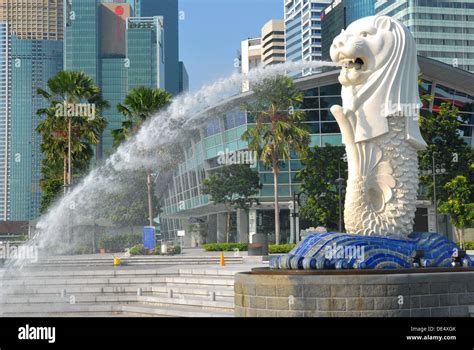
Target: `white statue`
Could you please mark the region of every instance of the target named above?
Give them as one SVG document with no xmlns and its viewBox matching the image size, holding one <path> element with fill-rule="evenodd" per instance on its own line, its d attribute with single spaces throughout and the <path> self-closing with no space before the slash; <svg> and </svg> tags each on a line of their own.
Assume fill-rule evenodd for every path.
<svg viewBox="0 0 474 350">
<path fill-rule="evenodd" d="M 348 28 L 335 38 L 331 47 L 331 59 L 343 67 L 338 79 L 342 85 L 342 96 L 343 106 L 332 106 L 331 111 L 340 127 L 348 158 L 348 179 L 344 215 L 346 232 L 367 235 L 398 236 L 403 239 L 412 232 L 415 213 L 418 185 L 418 170 L 417 151 L 425 148 L 426 144 L 421 136 L 418 124 L 419 110 L 421 106 L 418 87 L 418 67 L 415 41 L 406 27 L 398 21 L 387 16 L 374 16 L 361 19 L 351 24 Z"/>
</svg>

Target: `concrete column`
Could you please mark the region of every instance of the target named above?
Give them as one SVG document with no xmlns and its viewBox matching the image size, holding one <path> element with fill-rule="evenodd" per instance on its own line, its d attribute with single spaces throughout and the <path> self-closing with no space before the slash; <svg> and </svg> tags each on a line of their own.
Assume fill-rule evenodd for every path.
<svg viewBox="0 0 474 350">
<path fill-rule="evenodd" d="M 182 242 L 183 246 L 184 247 L 189 248 L 187 247 L 192 247 L 192 240 L 190 227 L 189 220 L 187 219 L 181 219 L 181 222 L 182 228 L 185 232 L 185 236 L 184 237 L 180 237 L 178 238 L 181 244 Z"/>
<path fill-rule="evenodd" d="M 249 225 L 248 214 L 245 210 L 239 209 L 237 211 L 237 241 L 240 243 L 248 243 L 249 241 Z"/>
<path fill-rule="evenodd" d="M 227 218 L 227 214 L 225 213 L 218 213 L 220 214 L 216 214 L 217 218 L 217 242 L 220 243 L 224 243 L 227 241 L 226 232 Z"/>
<path fill-rule="evenodd" d="M 257 234 L 257 210 L 255 209 L 250 209 L 249 212 L 249 243 L 253 243 L 253 235 Z"/>
<path fill-rule="evenodd" d="M 206 243 L 216 243 L 217 241 L 217 218 L 215 214 L 212 214 L 208 216 L 208 234 L 206 238 Z"/>
</svg>

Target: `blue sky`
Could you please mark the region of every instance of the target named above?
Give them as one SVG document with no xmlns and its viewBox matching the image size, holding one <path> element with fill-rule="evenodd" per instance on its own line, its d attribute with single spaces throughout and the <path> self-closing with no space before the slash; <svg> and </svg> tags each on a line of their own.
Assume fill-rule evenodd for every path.
<svg viewBox="0 0 474 350">
<path fill-rule="evenodd" d="M 190 78 L 190 91 L 197 91 L 203 84 L 208 84 L 219 78 L 231 74 L 234 70 L 234 60 L 240 47 L 240 42 L 250 37 L 260 36 L 261 27 L 270 19 L 283 19 L 283 6 L 284 0 L 179 0 L 179 10 L 183 11 L 184 19 L 179 22 L 180 28 L 180 60 L 184 61 Z"/>
</svg>

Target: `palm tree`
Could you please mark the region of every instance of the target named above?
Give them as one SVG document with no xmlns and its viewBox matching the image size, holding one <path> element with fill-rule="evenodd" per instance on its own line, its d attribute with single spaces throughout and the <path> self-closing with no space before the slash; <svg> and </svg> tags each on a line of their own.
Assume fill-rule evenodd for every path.
<svg viewBox="0 0 474 350">
<path fill-rule="evenodd" d="M 310 140 L 310 134 L 301 123 L 305 116 L 304 112 L 295 109 L 303 100 L 303 93 L 296 89 L 291 78 L 281 75 L 265 79 L 253 87 L 254 94 L 251 102 L 242 106 L 249 114 L 255 118 L 255 125 L 247 129 L 242 135 L 242 139 L 248 142 L 248 148 L 258 154 L 260 160 L 266 166 L 271 167 L 273 173 L 274 183 L 275 229 L 275 236 L 276 244 L 280 244 L 280 221 L 278 195 L 278 176 L 280 172 L 280 160 L 290 160 L 292 150 L 302 158 L 307 152 Z"/>
<path fill-rule="evenodd" d="M 77 162 L 83 166 L 78 170 L 83 170 L 89 162 L 92 156 L 91 146 L 99 143 L 101 134 L 107 125 L 106 120 L 100 115 L 102 110 L 109 107 L 109 103 L 102 99 L 101 92 L 92 79 L 82 72 L 62 71 L 49 80 L 47 84 L 49 91 L 39 88 L 36 92 L 48 101 L 50 107 L 38 109 L 37 114 L 45 118 L 38 124 L 37 131 L 42 134 L 42 139 L 41 149 L 47 162 L 54 163 L 59 157 L 63 162 L 63 183 L 65 192 L 72 185 L 73 173 L 73 165 Z M 79 108 L 91 107 L 90 111 L 94 111 L 94 115 L 78 114 Z"/>
<path fill-rule="evenodd" d="M 125 98 L 122 104 L 117 104 L 117 109 L 125 118 L 120 129 L 113 130 L 112 133 L 115 147 L 130 138 L 140 127 L 142 123 L 162 108 L 167 106 L 171 102 L 172 95 L 162 89 L 156 88 L 138 87 L 131 90 Z"/>
<path fill-rule="evenodd" d="M 114 147 L 118 146 L 121 142 L 125 141 L 138 131 L 142 123 L 170 103 L 172 96 L 171 94 L 159 88 L 137 87 L 130 91 L 125 98 L 123 104 L 116 105 L 118 110 L 125 118 L 120 129 L 113 130 L 112 135 L 114 139 Z M 147 176 L 148 202 L 149 216 L 149 225 L 153 226 L 152 184 L 152 177 L 151 170 L 148 168 L 146 172 Z"/>
</svg>

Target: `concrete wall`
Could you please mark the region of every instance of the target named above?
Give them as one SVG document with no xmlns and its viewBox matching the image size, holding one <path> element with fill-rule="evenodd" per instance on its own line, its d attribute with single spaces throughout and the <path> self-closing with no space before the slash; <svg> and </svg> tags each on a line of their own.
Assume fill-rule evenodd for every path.
<svg viewBox="0 0 474 350">
<path fill-rule="evenodd" d="M 474 305 L 474 271 L 468 272 L 430 273 L 360 275 L 309 275 L 293 274 L 271 275 L 243 273 L 237 274 L 235 278 L 235 315 L 239 317 L 387 317 L 469 317 L 468 305 Z"/>
</svg>

